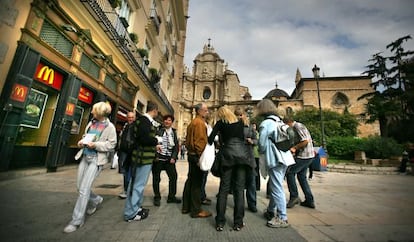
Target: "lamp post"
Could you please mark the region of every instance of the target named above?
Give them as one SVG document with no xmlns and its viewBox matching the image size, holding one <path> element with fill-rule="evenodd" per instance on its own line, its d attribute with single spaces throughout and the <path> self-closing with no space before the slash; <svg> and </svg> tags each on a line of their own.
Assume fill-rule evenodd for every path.
<svg viewBox="0 0 414 242">
<path fill-rule="evenodd" d="M 325 152 L 327 152 L 326 145 L 325 133 L 324 126 L 323 114 L 321 104 L 320 94 L 319 81 L 319 74 L 320 68 L 315 64 L 312 70 L 315 80 L 316 78 L 317 92 L 318 102 L 319 108 L 320 124 L 322 139 L 322 147 L 324 148 Z"/>
</svg>

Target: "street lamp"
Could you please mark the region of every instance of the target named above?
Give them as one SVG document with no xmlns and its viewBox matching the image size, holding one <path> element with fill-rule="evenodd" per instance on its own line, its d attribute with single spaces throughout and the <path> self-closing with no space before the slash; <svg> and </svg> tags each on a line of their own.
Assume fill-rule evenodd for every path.
<svg viewBox="0 0 414 242">
<path fill-rule="evenodd" d="M 321 128 L 322 142 L 322 146 L 327 153 L 326 144 L 325 134 L 324 125 L 323 114 L 321 104 L 320 94 L 319 81 L 319 74 L 320 68 L 316 66 L 316 63 L 312 69 L 312 70 L 314 77 L 316 80 L 317 89 L 317 93 L 319 108 L 320 124 Z"/>
</svg>

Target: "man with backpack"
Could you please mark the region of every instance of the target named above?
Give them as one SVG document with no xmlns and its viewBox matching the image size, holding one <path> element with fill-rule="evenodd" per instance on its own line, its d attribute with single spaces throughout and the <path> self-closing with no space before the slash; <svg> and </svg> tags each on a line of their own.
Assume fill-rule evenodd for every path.
<svg viewBox="0 0 414 242">
<path fill-rule="evenodd" d="M 131 159 L 131 179 L 128 188 L 124 211 L 124 220 L 129 222 L 142 220 L 148 217 L 150 209 L 142 208 L 142 204 L 144 199 L 144 190 L 151 172 L 152 167 L 152 163 L 155 157 L 155 151 L 161 149 L 162 138 L 155 135 L 160 124 L 154 120 L 158 114 L 158 105 L 148 101 L 147 108 L 147 112 L 138 118 L 133 127 L 134 129 L 134 139 L 136 143 L 135 147 L 132 152 Z"/>
<path fill-rule="evenodd" d="M 131 156 L 134 144 L 133 129 L 133 124 L 136 120 L 136 116 L 134 112 L 127 112 L 127 124 L 126 122 L 120 134 L 119 145 L 118 156 L 119 158 L 118 163 L 119 173 L 123 173 L 123 191 L 119 194 L 119 198 L 124 199 L 127 197 L 127 193 L 126 193 L 131 175 L 131 171 L 130 167 L 131 161 Z"/>
<path fill-rule="evenodd" d="M 312 142 L 312 138 L 306 126 L 301 123 L 295 121 L 290 117 L 284 117 L 283 122 L 293 128 L 296 132 L 299 137 L 299 142 L 289 149 L 294 154 L 295 160 L 295 164 L 289 167 L 286 173 L 287 182 L 290 195 L 289 201 L 286 208 L 293 208 L 297 204 L 310 208 L 315 209 L 314 199 L 308 182 L 306 178 L 307 170 L 313 159 L 315 155 Z M 305 195 L 305 202 L 300 200 L 296 183 L 296 174 L 302 190 Z"/>
</svg>

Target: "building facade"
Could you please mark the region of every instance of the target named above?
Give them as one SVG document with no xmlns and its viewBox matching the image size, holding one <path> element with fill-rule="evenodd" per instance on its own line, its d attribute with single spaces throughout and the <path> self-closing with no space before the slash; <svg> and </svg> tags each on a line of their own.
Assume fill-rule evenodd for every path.
<svg viewBox="0 0 414 242">
<path fill-rule="evenodd" d="M 248 87 L 240 85 L 240 81 L 236 73 L 228 69 L 223 59 L 222 60 L 209 43 L 203 47 L 203 52 L 197 55 L 194 60 L 194 65 L 191 72 L 187 69 L 184 73 L 182 80 L 182 88 L 176 92 L 180 95 L 178 99 L 179 107 L 176 112 L 178 133 L 182 140 L 185 138 L 187 125 L 195 115 L 194 105 L 201 102 L 205 102 L 208 106 L 213 114 L 220 106 L 225 105 L 229 106 L 233 110 L 238 107 L 244 109 L 250 117 L 254 117 L 256 113 L 255 107 L 260 100 L 252 100 Z M 320 87 L 321 107 L 325 110 L 331 110 L 342 114 L 346 110 L 357 117 L 359 124 L 357 132 L 359 137 L 363 137 L 380 134 L 378 123 L 370 124 L 364 124 L 367 118 L 365 110 L 366 99 L 358 100 L 359 97 L 374 90 L 370 85 L 371 79 L 367 76 L 343 76 L 341 77 L 321 77 L 318 79 Z M 295 81 L 295 88 L 291 95 L 282 90 L 277 87 L 269 91 L 264 97 L 273 100 L 277 107 L 278 113 L 282 116 L 301 110 L 308 108 L 318 108 L 317 87 L 315 78 L 303 78 L 297 69 Z"/>
<path fill-rule="evenodd" d="M 188 5 L 188 0 L 169 1 L 155 0 L 78 0 L 74 1 L 52 0 L 11 0 L 2 2 L 3 7 L 9 11 L 2 11 L 0 29 L 2 33 L 0 41 L 0 86 L 1 95 L 0 106 L 0 136 L 2 159 L 0 163 L 1 170 L 44 164 L 50 172 L 60 166 L 72 162 L 77 142 L 91 117 L 90 113 L 92 105 L 100 100 L 110 102 L 113 111 L 110 117 L 120 131 L 126 119 L 126 112 L 134 110 L 138 115 L 145 112 L 148 102 L 158 103 L 160 114 L 174 114 L 174 108 L 169 100 L 173 99 L 172 85 L 182 78 L 175 73 L 182 73 Z"/>
</svg>

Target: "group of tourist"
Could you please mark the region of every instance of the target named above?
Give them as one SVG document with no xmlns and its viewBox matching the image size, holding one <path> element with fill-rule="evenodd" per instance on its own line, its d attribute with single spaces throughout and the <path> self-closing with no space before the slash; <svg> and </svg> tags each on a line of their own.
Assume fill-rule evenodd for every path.
<svg viewBox="0 0 414 242">
<path fill-rule="evenodd" d="M 233 112 L 226 106 L 220 107 L 215 114 L 215 124 L 211 127 L 209 110 L 205 102 L 195 105 L 196 116 L 187 127 L 185 145 L 188 163 L 188 174 L 184 186 L 182 200 L 176 197 L 177 187 L 177 173 L 175 165 L 178 159 L 180 145 L 178 141 L 176 131 L 172 126 L 175 118 L 171 115 L 163 115 L 163 126 L 154 120 L 158 114 L 158 106 L 153 103 L 148 103 L 146 113 L 136 119 L 134 112 L 129 112 L 127 116 L 128 121 L 123 128 L 118 143 L 114 125 L 108 119 L 111 109 L 110 105 L 104 102 L 96 103 L 92 109 L 93 120 L 86 126 L 84 138 L 77 143 L 80 149 L 76 157 L 80 161 L 77 182 L 79 195 L 73 213 L 71 222 L 63 229 L 67 233 L 76 231 L 84 223 L 86 214 L 91 215 L 103 201 L 102 197 L 91 192 L 92 183 L 108 161 L 108 154 L 118 146 L 119 168 L 124 177 L 124 190 L 119 196 L 125 200 L 123 216 L 125 221 L 139 221 L 148 217 L 149 209 L 142 207 L 144 196 L 144 189 L 152 172 L 154 198 L 153 203 L 156 207 L 161 205 L 160 182 L 160 172 L 165 169 L 169 179 L 167 203 L 182 203 L 182 214 L 188 214 L 193 218 L 205 218 L 213 215 L 210 211 L 202 209 L 202 205 L 209 205 L 212 201 L 206 197 L 205 188 L 208 173 L 200 168 L 200 157 L 206 145 L 216 143 L 219 150 L 220 164 L 220 183 L 217 196 L 215 222 L 217 231 L 223 231 L 226 223 L 227 196 L 232 193 L 234 202 L 233 221 L 233 230 L 240 231 L 245 225 L 244 217 L 245 209 L 245 189 L 248 208 L 251 212 L 257 212 L 256 201 L 256 191 L 260 189 L 260 174 L 268 175 L 269 203 L 264 214 L 267 221 L 267 226 L 275 228 L 288 228 L 287 208 L 293 208 L 296 204 L 315 209 L 313 196 L 306 178 L 306 173 L 314 155 L 311 136 L 305 126 L 289 117 L 282 119 L 278 116 L 274 102 L 265 98 L 257 104 L 257 114 L 264 118 L 256 131 L 256 124 L 251 124 L 243 109 L 238 108 Z M 298 142 L 287 151 L 283 151 L 277 148 L 273 141 L 277 134 L 279 125 L 286 124 L 294 129 L 299 137 Z M 296 175 L 305 196 L 305 201 L 300 201 L 296 182 Z M 286 176 L 290 197 L 286 202 L 283 182 Z"/>
</svg>

